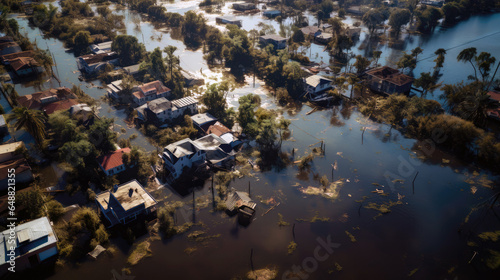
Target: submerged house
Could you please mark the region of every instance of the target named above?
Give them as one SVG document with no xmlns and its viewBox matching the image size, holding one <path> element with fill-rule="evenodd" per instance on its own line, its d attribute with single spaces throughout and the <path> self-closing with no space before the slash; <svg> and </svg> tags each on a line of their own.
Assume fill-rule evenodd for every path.
<svg viewBox="0 0 500 280">
<path fill-rule="evenodd" d="M 112 190 L 103 192 L 96 196 L 96 200 L 99 210 L 109 223 L 109 227 L 119 224 L 127 224 L 141 217 L 145 217 L 156 212 L 157 201 L 153 197 L 136 179 L 123 184 L 114 186 Z"/>
<path fill-rule="evenodd" d="M 281 11 L 277 10 L 267 10 L 263 12 L 263 16 L 270 18 L 274 18 L 281 15 Z"/>
<path fill-rule="evenodd" d="M 259 39 L 260 43 L 264 44 L 265 45 L 271 44 L 273 45 L 275 49 L 282 49 L 286 48 L 287 44 L 287 38 L 285 38 L 275 34 L 272 34 L 268 35 L 260 36 Z"/>
<path fill-rule="evenodd" d="M 43 68 L 34 58 L 30 57 L 20 57 L 9 60 L 9 64 L 15 74 L 20 77 L 29 76 L 35 74 L 41 73 L 43 72 Z"/>
<path fill-rule="evenodd" d="M 5 65 L 9 65 L 10 60 L 16 59 L 22 57 L 34 57 L 34 55 L 33 51 L 23 51 L 19 52 L 10 54 L 2 55 L 0 57 L 0 62 Z"/>
<path fill-rule="evenodd" d="M 0 42 L 0 55 L 4 55 L 11 54 L 15 53 L 22 52 L 22 51 L 21 47 L 15 42 L 11 41 L 8 41 L 13 39 L 9 37 L 1 37 L 4 38 L 8 38 L 4 40 L 6 41 Z"/>
<path fill-rule="evenodd" d="M 15 174 L 15 180 L 16 184 L 27 183 L 31 182 L 34 179 L 31 167 L 23 154 L 18 150 L 23 147 L 24 147 L 24 143 L 22 141 L 0 145 L 0 190 L 3 191 L 8 189 L 9 184 L 9 175 L 13 173 Z"/>
<path fill-rule="evenodd" d="M 17 225 L 14 229 L 14 233 L 9 229 L 3 231 L 0 237 L 0 277 L 5 275 L 8 271 L 10 256 L 8 255 L 10 252 L 9 247 L 14 247 L 15 259 L 15 268 L 16 272 L 29 268 L 33 268 L 42 263 L 47 261 L 58 254 L 57 243 L 57 237 L 48 218 L 46 217 L 42 217 L 31 221 Z M 10 244 L 10 235 L 14 237 L 14 244 Z"/>
<path fill-rule="evenodd" d="M 103 42 L 98 44 L 94 44 L 90 45 L 90 50 L 91 48 L 92 53 L 97 54 L 106 53 L 111 52 L 111 49 L 112 41 L 106 41 L 108 42 Z"/>
<path fill-rule="evenodd" d="M 155 80 L 157 81 L 150 82 L 134 88 L 135 91 L 132 93 L 134 102 L 138 105 L 144 105 L 147 101 L 151 101 L 163 97 L 168 97 L 172 91 L 168 87 L 164 86 L 161 81 Z"/>
<path fill-rule="evenodd" d="M 170 101 L 163 97 L 161 97 L 145 104 L 137 108 L 138 118 L 144 121 L 150 120 L 156 122 L 164 123 L 165 122 L 171 121 L 186 114 L 192 115 L 198 112 L 197 106 L 198 102 L 194 98 L 190 97 L 186 97 L 176 100 Z"/>
<path fill-rule="evenodd" d="M 168 172 L 168 177 L 173 180 L 177 179 L 181 176 L 185 169 L 195 168 L 205 164 L 220 167 L 230 165 L 234 159 L 235 154 L 231 145 L 221 138 L 213 134 L 209 134 L 196 140 L 192 140 L 187 138 L 171 144 L 165 147 L 161 157 L 164 161 L 164 165 Z"/>
<path fill-rule="evenodd" d="M 306 78 L 305 79 L 305 88 L 306 94 L 309 99 L 313 99 L 317 97 L 321 94 L 328 90 L 332 89 L 332 80 L 323 77 L 318 75 L 314 75 Z"/>
<path fill-rule="evenodd" d="M 226 206 L 229 213 L 234 214 L 238 213 L 238 217 L 240 222 L 249 222 L 255 213 L 256 203 L 249 197 L 248 193 L 232 190 L 228 195 L 225 201 Z"/>
<path fill-rule="evenodd" d="M 366 72 L 368 79 L 367 79 L 370 89 L 377 92 L 387 94 L 399 94 L 408 93 L 410 90 L 414 79 L 411 77 L 401 73 L 396 69 L 386 66 L 373 69 Z"/>
<path fill-rule="evenodd" d="M 256 9 L 256 5 L 252 3 L 234 3 L 232 6 L 234 10 L 241 11 L 245 11 L 252 10 Z"/>
<path fill-rule="evenodd" d="M 231 24 L 236 25 L 239 27 L 243 26 L 242 25 L 242 20 L 235 18 L 237 17 L 226 15 L 222 16 L 220 16 L 216 17 L 216 23 L 221 24 Z"/>
<path fill-rule="evenodd" d="M 40 92 L 35 93 L 28 95 L 23 96 L 16 98 L 20 106 L 25 107 L 29 109 L 34 109 L 41 110 L 45 108 L 48 104 L 59 101 L 71 99 L 76 99 L 76 94 L 72 93 L 70 89 L 66 87 L 59 87 L 61 88 L 50 89 Z"/>
<path fill-rule="evenodd" d="M 174 180 L 181 176 L 185 168 L 188 169 L 201 164 L 205 163 L 206 155 L 205 151 L 194 141 L 188 138 L 187 138 L 171 144 L 165 147 L 163 152 L 161 156 L 164 162 L 164 166 L 168 172 L 168 177 Z"/>
<path fill-rule="evenodd" d="M 300 29 L 305 36 L 309 36 L 313 38 L 315 38 L 322 33 L 322 30 L 316 26 L 308 26 Z"/>
<path fill-rule="evenodd" d="M 103 172 L 108 176 L 114 175 L 126 170 L 128 168 L 123 161 L 123 154 L 130 154 L 131 150 L 130 148 L 123 148 L 106 154 L 97 158 L 98 163 Z"/>
<path fill-rule="evenodd" d="M 98 54 L 94 54 L 84 55 L 77 58 L 77 65 L 79 70 L 84 73 L 89 75 L 94 74 L 102 70 L 105 66 L 109 64 L 113 65 L 117 65 L 119 61 L 118 56 L 115 52 L 103 52 Z"/>
</svg>

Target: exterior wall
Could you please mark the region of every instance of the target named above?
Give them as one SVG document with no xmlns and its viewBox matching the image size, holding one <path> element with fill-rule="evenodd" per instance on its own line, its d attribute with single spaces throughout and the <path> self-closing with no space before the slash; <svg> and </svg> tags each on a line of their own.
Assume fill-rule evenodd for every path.
<svg viewBox="0 0 500 280">
<path fill-rule="evenodd" d="M 198 164 L 204 162 L 206 157 L 206 154 L 202 151 L 198 151 L 191 159 L 187 156 L 178 159 L 178 161 L 174 164 L 173 164 L 168 160 L 164 160 L 166 165 L 173 171 L 172 174 L 175 179 L 179 178 L 182 173 L 182 172 L 185 167 L 191 168 L 194 164 Z"/>
<path fill-rule="evenodd" d="M 125 167 L 122 163 L 122 165 L 116 167 L 109 170 L 104 170 L 102 166 L 101 167 L 101 168 L 107 176 L 111 176 L 119 173 L 127 169 Z"/>
<path fill-rule="evenodd" d="M 16 272 L 19 271 L 32 267 L 29 261 L 29 257 L 36 255 L 39 262 L 41 262 L 54 255 L 57 254 L 57 244 L 55 243 L 48 246 L 42 248 L 36 251 L 23 255 L 15 259 L 16 265 Z M 4 265 L 0 266 L 0 278 L 8 272 L 7 268 L 10 266 L 9 263 L 5 263 Z M 54 252 L 55 250 L 55 254 L 53 254 Z M 41 255 L 42 257 L 39 256 Z"/>
</svg>

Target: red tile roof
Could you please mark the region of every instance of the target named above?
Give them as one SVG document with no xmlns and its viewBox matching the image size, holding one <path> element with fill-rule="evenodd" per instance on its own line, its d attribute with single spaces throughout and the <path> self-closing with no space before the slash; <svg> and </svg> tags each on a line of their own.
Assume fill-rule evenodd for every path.
<svg viewBox="0 0 500 280">
<path fill-rule="evenodd" d="M 162 94 L 162 93 L 170 91 L 170 90 L 168 87 L 164 86 L 159 80 L 144 84 L 141 86 L 139 86 L 139 88 L 142 92 L 142 93 L 146 94 L 146 92 L 156 89 L 156 94 Z"/>
<path fill-rule="evenodd" d="M 11 169 L 15 169 L 15 174 L 20 174 L 23 172 L 31 169 L 26 159 L 21 155 L 18 156 L 4 162 L 0 163 L 0 180 L 5 180 L 8 176 L 8 170 Z"/>
<path fill-rule="evenodd" d="M 123 148 L 121 149 L 120 149 L 102 156 L 97 159 L 102 168 L 107 171 L 112 169 L 123 164 L 122 154 L 126 153 L 130 153 L 132 149 L 128 148 Z"/>
<path fill-rule="evenodd" d="M 54 101 L 71 98 L 76 98 L 76 96 L 72 93 L 70 89 L 65 87 L 61 87 L 56 89 L 50 89 L 40 92 L 34 93 L 30 95 L 21 96 L 21 97 L 16 98 L 20 106 L 26 107 L 29 109 L 40 109 L 42 106 L 42 99 L 52 97 L 55 99 Z"/>
<path fill-rule="evenodd" d="M 45 112 L 45 113 L 49 115 L 55 112 L 63 110 L 68 110 L 73 106 L 79 104 L 79 102 L 75 99 L 66 99 L 68 100 L 63 100 L 54 102 L 44 106 L 43 109 Z"/>
<path fill-rule="evenodd" d="M 230 129 L 225 126 L 221 123 L 217 121 L 215 124 L 210 126 L 207 130 L 207 134 L 214 134 L 219 137 L 224 134 L 231 131 Z"/>
</svg>

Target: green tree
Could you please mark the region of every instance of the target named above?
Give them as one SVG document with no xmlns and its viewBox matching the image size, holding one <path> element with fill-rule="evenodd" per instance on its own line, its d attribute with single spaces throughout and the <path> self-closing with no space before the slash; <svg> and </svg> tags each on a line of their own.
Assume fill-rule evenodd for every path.
<svg viewBox="0 0 500 280">
<path fill-rule="evenodd" d="M 368 59 L 361 55 L 357 55 L 355 58 L 356 60 L 353 65 L 357 70 L 358 75 L 359 74 L 363 73 L 370 64 L 370 62 Z"/>
<path fill-rule="evenodd" d="M 397 67 L 403 72 L 404 72 L 404 70 L 408 68 L 412 70 L 416 67 L 416 60 L 414 56 L 405 52 L 403 52 L 403 55 L 397 63 Z"/>
<path fill-rule="evenodd" d="M 305 37 L 303 33 L 300 29 L 298 29 L 293 33 L 292 38 L 293 42 L 299 43 L 303 43 L 305 41 Z"/>
<path fill-rule="evenodd" d="M 476 67 L 473 62 L 473 58 L 474 60 L 476 58 L 477 50 L 476 48 L 472 47 L 471 48 L 467 48 L 461 51 L 457 57 L 457 61 L 462 62 L 469 62 L 473 68 L 474 70 L 474 76 L 476 81 L 478 81 L 477 71 Z"/>
<path fill-rule="evenodd" d="M 229 91 L 229 87 L 227 83 L 222 83 L 220 84 L 212 84 L 208 85 L 206 92 L 200 97 L 200 102 L 207 107 L 207 112 L 209 113 L 218 119 L 221 120 L 225 119 L 226 115 L 226 111 L 227 105 L 226 98 Z"/>
<path fill-rule="evenodd" d="M 87 140 L 82 139 L 76 142 L 67 142 L 60 148 L 59 152 L 60 156 L 65 162 L 69 164 L 74 168 L 85 168 L 86 160 L 92 156 L 90 155 L 95 156 L 94 148 L 93 148 L 91 143 Z"/>
<path fill-rule="evenodd" d="M 151 75 L 156 78 L 155 79 L 165 82 L 166 67 L 162 56 L 162 52 L 159 47 L 158 47 L 153 50 L 150 55 L 151 65 Z"/>
<path fill-rule="evenodd" d="M 177 47 L 168 45 L 170 46 L 168 46 L 164 48 L 164 52 L 166 53 L 165 61 L 167 62 L 168 68 L 170 72 L 170 79 L 173 79 L 174 76 L 173 75 L 174 70 L 177 71 L 180 63 L 179 59 L 174 53 L 177 49 Z"/>
<path fill-rule="evenodd" d="M 18 220 L 30 219 L 30 220 L 38 218 L 44 215 L 44 211 L 43 207 L 44 205 L 44 197 L 42 192 L 38 186 L 34 185 L 32 189 L 25 191 L 20 191 L 16 192 L 16 205 L 22 206 L 19 212 Z"/>
<path fill-rule="evenodd" d="M 113 124 L 115 120 L 108 118 L 100 118 L 102 119 L 95 120 L 94 124 L 91 125 L 88 132 L 89 140 L 96 148 L 98 150 L 105 153 L 115 150 L 116 133 L 110 129 Z"/>
<path fill-rule="evenodd" d="M 382 24 L 385 20 L 384 15 L 377 9 L 371 9 L 365 13 L 362 18 L 363 23 L 366 25 L 369 30 L 371 36 L 372 35 L 373 35 L 378 26 Z"/>
<path fill-rule="evenodd" d="M 62 205 L 62 204 L 55 200 L 51 200 L 45 204 L 46 210 L 47 208 L 47 213 L 51 221 L 56 222 L 64 215 L 64 208 Z"/>
<path fill-rule="evenodd" d="M 379 66 L 378 65 L 378 60 L 380 59 L 382 52 L 383 51 L 379 51 L 375 50 L 374 52 L 373 50 L 372 56 L 373 54 L 373 58 L 375 62 L 375 67 Z"/>
<path fill-rule="evenodd" d="M 76 57 L 77 56 L 78 56 L 89 53 L 90 50 L 89 45 L 91 43 L 91 39 L 90 32 L 88 31 L 81 31 L 77 32 L 73 39 L 73 49 Z"/>
<path fill-rule="evenodd" d="M 143 44 L 139 43 L 136 37 L 129 35 L 118 35 L 113 41 L 111 49 L 118 54 L 120 59 L 120 63 L 124 66 L 135 64 L 139 62 L 143 57 L 145 51 Z"/>
<path fill-rule="evenodd" d="M 436 89 L 434 88 L 439 87 L 436 83 L 436 79 L 432 76 L 430 72 L 424 72 L 426 73 L 421 73 L 421 76 L 417 79 L 415 79 L 413 84 L 414 86 L 422 88 L 423 92 L 422 93 L 422 97 L 425 97 L 428 91 L 431 90 Z"/>
<path fill-rule="evenodd" d="M 442 68 L 445 60 L 446 50 L 442 48 L 436 50 L 435 55 L 437 55 L 437 57 L 434 61 L 436 64 L 434 68 L 434 69 L 438 69 Z"/>
<path fill-rule="evenodd" d="M 31 110 L 25 107 L 16 107 L 8 117 L 8 122 L 15 120 L 14 126 L 17 131 L 23 128 L 29 133 L 33 136 L 38 145 L 42 144 L 45 138 L 45 127 L 44 123 L 46 119 L 45 115 L 41 111 L 35 110 Z"/>
<path fill-rule="evenodd" d="M 395 37 L 398 38 L 401 31 L 402 26 L 407 24 L 410 22 L 411 14 L 407 9 L 403 9 L 395 8 L 390 15 L 388 24 L 390 25 L 392 29 L 395 33 Z"/>
</svg>

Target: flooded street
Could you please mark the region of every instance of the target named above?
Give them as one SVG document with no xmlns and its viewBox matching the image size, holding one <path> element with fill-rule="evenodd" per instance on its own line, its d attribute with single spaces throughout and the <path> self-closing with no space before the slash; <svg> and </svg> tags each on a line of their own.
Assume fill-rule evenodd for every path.
<svg viewBox="0 0 500 280">
<path fill-rule="evenodd" d="M 472 210 L 494 194 L 481 177 L 497 182 L 495 177 L 437 149 L 421 150 L 419 141 L 406 138 L 393 128 L 368 120 L 354 108 L 344 105 L 308 114 L 313 109 L 306 105 L 293 109 L 279 108 L 259 79 L 253 88 L 253 77 L 246 77 L 245 83 L 227 96 L 230 107 L 238 108 L 238 98 L 249 93 L 260 94 L 263 107 L 282 109 L 284 117 L 292 121 L 290 138 L 283 142 L 282 151 L 291 154 L 294 148 L 294 161 L 309 153 L 323 141 L 326 154 L 315 156 L 310 169 L 301 173 L 295 164 L 262 172 L 252 172 L 252 176 L 235 179 L 229 186 L 245 192 L 250 184 L 252 198 L 258 202 L 255 220 L 247 227 L 238 225 L 236 220 L 213 210 L 209 180 L 197 190 L 194 210 L 192 196 L 183 197 L 167 189 L 168 201 L 183 201 L 185 205 L 177 216 L 177 223 L 194 222 L 192 230 L 167 240 L 151 241 L 151 255 L 129 269 L 134 279 L 230 279 L 243 276 L 253 268 L 277 267 L 279 279 L 294 266 L 305 266 L 309 279 L 406 279 L 411 272 L 414 279 L 499 279 L 484 267 L 466 265 L 475 250 L 466 243 L 473 240 L 468 231 L 480 232 L 498 228 L 499 220 L 492 212 L 484 211 L 467 216 Z M 431 71 L 434 64 L 433 52 L 440 48 L 448 49 L 440 82 L 453 83 L 465 79 L 471 72 L 470 66 L 456 61 L 457 54 L 464 48 L 473 46 L 500 58 L 499 41 L 500 14 L 473 17 L 450 28 L 437 28 L 432 35 L 413 36 L 405 41 L 403 50 L 392 49 L 386 45 L 377 48 L 383 52 L 379 64 L 394 61 L 404 50 L 409 51 L 419 45 L 424 50 L 413 74 Z M 151 23 L 144 22 L 137 13 L 122 9 L 115 12 L 125 16 L 126 32 L 144 42 L 148 51 L 170 45 L 177 46 L 181 68 L 204 76 L 206 83 L 221 82 L 224 75 L 222 70 L 211 70 L 204 61 L 202 51 L 187 50 L 182 42 L 171 38 L 171 34 L 155 29 Z M 88 95 L 99 100 L 106 92 L 96 80 L 94 86 L 80 80 L 74 55 L 65 51 L 61 41 L 42 37 L 39 30 L 29 26 L 26 17 L 15 17 L 23 31 L 42 48 L 48 47 L 55 57 L 62 86 L 80 85 Z M 74 266 L 59 267 L 50 279 L 71 280 L 109 280 L 125 266 L 130 248 L 121 240 L 115 240 L 119 248 L 114 257 L 102 257 L 97 262 L 86 261 Z M 139 135 L 131 142 L 149 151 L 157 150 L 138 129 L 126 125 L 124 110 L 118 110 L 102 100 L 98 115 L 114 118 L 116 131 L 123 127 L 128 131 L 119 136 L 128 138 L 132 134 Z M 331 198 L 305 191 L 309 187 L 320 188 L 318 178 L 324 175 L 337 184 Z M 199 1 L 176 1 L 163 4 L 169 12 L 183 13 L 197 8 Z M 256 29 L 259 22 L 272 23 L 278 32 L 280 25 L 257 14 L 240 17 L 246 30 Z M 315 249 L 328 240 L 338 245 L 323 260 L 316 260 Z M 311 61 L 328 63 L 330 58 L 320 45 L 312 44 Z M 366 32 L 352 49 L 354 54 L 367 54 Z M 212 237 L 200 242 L 186 236 L 194 230 L 201 230 Z M 39 89 L 15 85 L 19 95 L 31 94 Z M 297 242 L 297 249 L 291 254 L 286 253 L 290 241 Z M 54 79 L 44 83 L 43 88 L 59 87 Z M 291 225 L 278 227 L 279 214 Z M 206 15 L 209 24 L 215 24 L 215 15 Z M 437 99 L 440 93 L 437 89 L 429 98 Z M 229 11 L 230 3 L 225 3 L 223 12 Z M 307 15 L 311 24 L 316 19 L 311 15 Z"/>
</svg>

